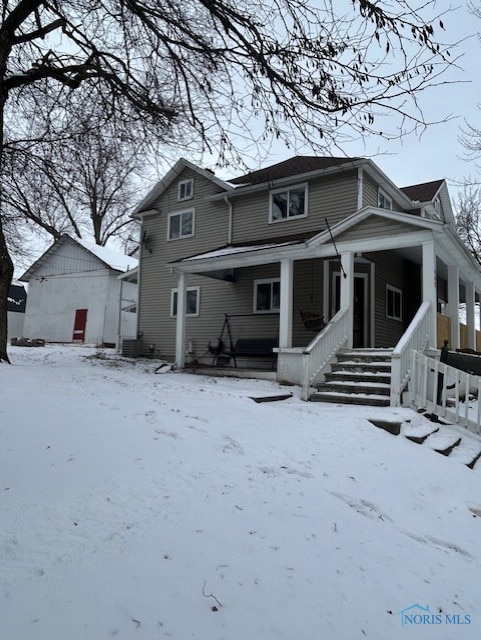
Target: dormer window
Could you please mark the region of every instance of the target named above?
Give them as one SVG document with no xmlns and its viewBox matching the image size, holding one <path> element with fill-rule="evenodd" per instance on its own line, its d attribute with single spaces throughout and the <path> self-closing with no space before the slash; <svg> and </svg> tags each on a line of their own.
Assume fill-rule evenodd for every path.
<svg viewBox="0 0 481 640">
<path fill-rule="evenodd" d="M 277 222 L 294 218 L 307 217 L 307 184 L 302 184 L 293 186 L 288 188 L 278 189 L 270 193 L 270 222 Z"/>
<path fill-rule="evenodd" d="M 179 181 L 178 186 L 178 201 L 182 201 L 187 200 L 192 198 L 194 194 L 194 183 L 193 179 L 188 179 Z"/>
<path fill-rule="evenodd" d="M 383 190 L 379 188 L 378 193 L 378 207 L 384 209 L 392 210 L 392 200 Z"/>
</svg>

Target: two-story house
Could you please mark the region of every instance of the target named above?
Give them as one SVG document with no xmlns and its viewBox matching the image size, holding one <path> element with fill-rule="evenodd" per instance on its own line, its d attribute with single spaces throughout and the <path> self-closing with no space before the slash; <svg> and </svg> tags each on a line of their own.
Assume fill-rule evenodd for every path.
<svg viewBox="0 0 481 640">
<path fill-rule="evenodd" d="M 455 231 L 453 212 L 445 180 L 398 188 L 372 160 L 361 158 L 296 157 L 227 182 L 181 158 L 137 207 L 134 216 L 142 222 L 139 298 L 139 331 L 146 349 L 162 358 L 175 360 L 180 369 L 190 362 L 212 362 L 212 355 L 207 348 L 219 338 L 227 313 L 233 343 L 242 338 L 276 338 L 278 342 L 277 378 L 308 385 L 322 377 L 340 348 L 394 349 L 411 337 L 410 348 L 437 349 L 447 337 L 452 348 L 463 346 L 477 348 L 475 309 L 481 287 L 481 271 Z M 466 303 L 466 326 L 460 323 L 459 306 Z M 399 374 L 403 385 L 406 377 L 406 364 Z M 390 400 L 399 403 L 400 390 Z"/>
</svg>

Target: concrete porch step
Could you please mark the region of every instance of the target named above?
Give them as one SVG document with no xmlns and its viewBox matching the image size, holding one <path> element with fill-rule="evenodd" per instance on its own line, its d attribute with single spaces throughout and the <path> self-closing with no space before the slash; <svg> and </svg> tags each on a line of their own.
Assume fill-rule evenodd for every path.
<svg viewBox="0 0 481 640">
<path fill-rule="evenodd" d="M 395 436 L 403 436 L 410 441 L 419 445 L 430 449 L 466 466 L 471 469 L 480 464 L 481 456 L 481 438 L 470 433 L 465 435 L 456 430 L 446 427 L 433 426 L 431 430 L 423 425 L 417 434 L 415 429 L 413 430 L 408 428 L 399 421 L 393 421 L 369 418 L 369 422 L 375 426 L 380 428 Z"/>
<path fill-rule="evenodd" d="M 379 383 L 390 384 L 390 376 L 388 371 L 384 372 L 368 371 L 349 371 L 342 369 L 325 374 L 326 381 L 333 382 L 337 381 L 342 382 L 354 382 L 362 384 Z"/>
<path fill-rule="evenodd" d="M 340 350 L 337 355 L 338 362 L 344 362 L 348 361 L 357 362 L 389 362 L 390 364 L 393 349 L 352 349 L 350 350 Z"/>
<path fill-rule="evenodd" d="M 334 392 L 356 394 L 362 394 L 369 395 L 373 394 L 390 396 L 390 384 L 379 382 L 358 383 L 351 381 L 340 381 L 336 380 L 334 381 L 328 381 L 323 384 L 318 386 L 318 391 Z"/>
<path fill-rule="evenodd" d="M 391 365 L 390 361 L 376 361 L 346 360 L 332 364 L 332 371 L 343 371 L 355 373 L 373 373 L 380 372 L 390 374 L 391 370 Z"/>
<path fill-rule="evenodd" d="M 342 404 L 355 404 L 367 406 L 389 406 L 390 402 L 389 396 L 378 394 L 345 393 L 330 391 L 318 391 L 311 394 L 310 400 L 316 402 L 324 402 Z"/>
<path fill-rule="evenodd" d="M 336 362 L 331 367 L 331 372 L 325 374 L 325 382 L 319 386 L 316 392 L 310 396 L 311 401 L 345 404 L 355 404 L 377 406 L 389 406 L 390 402 L 391 364 L 392 349 L 348 349 L 339 351 L 336 357 Z"/>
</svg>

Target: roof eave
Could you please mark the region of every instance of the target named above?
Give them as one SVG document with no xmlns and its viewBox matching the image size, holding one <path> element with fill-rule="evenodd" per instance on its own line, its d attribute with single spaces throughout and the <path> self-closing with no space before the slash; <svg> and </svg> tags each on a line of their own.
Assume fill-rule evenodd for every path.
<svg viewBox="0 0 481 640">
<path fill-rule="evenodd" d="M 355 160 L 323 169 L 318 169 L 313 171 L 292 175 L 285 177 L 252 185 L 240 185 L 227 194 L 215 194 L 206 199 L 212 201 L 223 199 L 227 196 L 233 197 L 279 187 L 296 182 L 303 182 L 320 177 L 327 176 L 332 174 L 341 173 L 347 169 L 351 170 L 365 165 L 369 160 L 363 158 Z"/>
</svg>

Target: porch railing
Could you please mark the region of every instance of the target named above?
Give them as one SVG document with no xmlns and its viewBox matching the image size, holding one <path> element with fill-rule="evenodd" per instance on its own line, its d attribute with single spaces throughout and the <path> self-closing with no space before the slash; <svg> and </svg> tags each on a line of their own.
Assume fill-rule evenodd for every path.
<svg viewBox="0 0 481 640">
<path fill-rule="evenodd" d="M 427 346 L 430 338 L 431 324 L 431 304 L 425 300 L 421 305 L 406 331 L 401 338 L 394 349 L 392 354 L 391 371 L 391 381 L 390 406 L 400 406 L 401 402 L 401 394 L 410 376 L 411 358 L 411 353 L 413 350 L 423 352 Z"/>
<path fill-rule="evenodd" d="M 466 373 L 419 352 L 412 352 L 411 375 L 409 387 L 412 402 L 417 408 L 429 411 L 467 428 L 477 434 L 481 434 L 481 377 Z M 477 405 L 470 406 L 469 399 L 470 390 L 477 396 Z"/>
<path fill-rule="evenodd" d="M 323 329 L 311 342 L 306 348 L 303 353 L 302 370 L 302 381 L 301 398 L 308 401 L 310 387 L 316 378 L 328 365 L 337 352 L 348 341 L 349 327 L 349 323 L 348 308 L 341 308 Z"/>
</svg>

